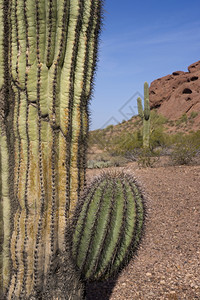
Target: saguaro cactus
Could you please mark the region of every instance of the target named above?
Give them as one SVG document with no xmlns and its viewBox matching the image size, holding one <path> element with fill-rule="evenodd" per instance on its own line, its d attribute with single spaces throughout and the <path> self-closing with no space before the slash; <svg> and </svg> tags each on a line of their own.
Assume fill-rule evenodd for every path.
<svg viewBox="0 0 200 300">
<path fill-rule="evenodd" d="M 140 97 L 137 98 L 138 109 L 138 113 L 141 118 L 143 121 L 143 147 L 145 148 L 149 148 L 150 132 L 150 114 L 149 95 L 149 87 L 147 82 L 145 82 L 144 85 L 144 108 L 143 110 L 142 101 Z"/>
<path fill-rule="evenodd" d="M 87 190 L 85 182 L 86 152 L 88 129 L 88 102 L 90 97 L 97 57 L 98 39 L 101 21 L 102 0 L 0 0 L 0 19 L 3 29 L 0 33 L 0 207 L 0 241 L 4 243 L 0 250 L 0 299 L 60 299 L 83 299 L 84 288 L 83 284 L 84 280 L 106 278 L 119 270 L 126 261 L 130 253 L 137 247 L 141 234 L 144 214 L 142 196 L 135 182 L 128 176 L 104 176 L 93 184 L 92 188 Z M 85 196 L 81 196 L 84 190 Z"/>
<path fill-rule="evenodd" d="M 39 299 L 43 297 L 47 299 L 76 299 L 80 289 L 78 274 L 68 261 L 68 281 L 77 281 L 65 295 L 61 292 L 58 297 L 58 290 L 48 296 L 44 291 L 54 271 L 54 259 L 68 250 L 66 234 L 69 217 L 85 184 L 85 157 L 88 129 L 88 103 L 90 96 L 96 62 L 99 30 L 101 21 L 102 0 L 56 0 L 0 0 L 0 21 L 4 28 L 0 33 L 0 97 L 1 153 L 1 189 L 0 193 L 3 210 L 3 230 L 3 249 L 1 255 L 1 284 L 3 292 L 7 299 Z"/>
</svg>

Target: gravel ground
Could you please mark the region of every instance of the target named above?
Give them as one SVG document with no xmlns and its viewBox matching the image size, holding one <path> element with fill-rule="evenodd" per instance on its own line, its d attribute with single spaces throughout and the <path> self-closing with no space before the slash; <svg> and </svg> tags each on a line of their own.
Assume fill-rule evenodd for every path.
<svg viewBox="0 0 200 300">
<path fill-rule="evenodd" d="M 200 299 L 200 166 L 174 166 L 140 169 L 133 163 L 129 163 L 125 169 L 129 173 L 135 175 L 145 192 L 146 198 L 147 213 L 145 234 L 137 254 L 129 264 L 117 278 L 107 282 L 88 284 L 87 289 L 87 300 L 121 300 L 148 299 L 157 300 L 168 299 L 179 300 L 188 299 L 186 300 Z M 88 173 L 89 178 L 100 173 L 100 170 L 89 170 Z"/>
</svg>

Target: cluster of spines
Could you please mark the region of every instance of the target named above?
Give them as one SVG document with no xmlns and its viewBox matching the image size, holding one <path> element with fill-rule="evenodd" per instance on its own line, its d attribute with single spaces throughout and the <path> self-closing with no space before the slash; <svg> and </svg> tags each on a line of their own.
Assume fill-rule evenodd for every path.
<svg viewBox="0 0 200 300">
<path fill-rule="evenodd" d="M 147 82 L 145 82 L 144 85 L 144 108 L 143 110 L 142 101 L 140 97 L 137 98 L 138 112 L 138 113 L 140 117 L 143 121 L 143 147 L 145 148 L 149 148 L 150 138 L 150 113 L 149 94 L 149 87 Z"/>
<path fill-rule="evenodd" d="M 85 161 L 88 127 L 88 102 L 90 97 L 97 58 L 97 46 L 100 27 L 102 0 L 72 1 L 64 0 L 60 1 L 44 0 L 10 0 L 8 7 L 10 12 L 8 20 L 9 24 L 9 74 L 12 81 L 12 88 L 15 94 L 13 123 L 15 146 L 14 193 L 17 209 L 12 210 L 14 228 L 11 240 L 11 255 L 13 268 L 7 296 L 9 300 L 14 297 L 27 297 L 35 290 L 37 294 L 42 285 L 41 280 L 50 273 L 53 266 L 53 258 L 58 248 L 64 252 L 66 245 L 66 230 L 68 219 L 83 188 L 85 181 Z M 0 1 L 5 3 L 9 1 Z"/>
<path fill-rule="evenodd" d="M 104 174 L 91 183 L 91 185 L 86 192 L 86 195 L 78 205 L 74 217 L 72 228 L 73 228 L 72 239 L 72 255 L 75 262 L 81 271 L 83 279 L 91 281 L 95 280 L 106 279 L 113 275 L 118 273 L 121 268 L 127 263 L 137 249 L 143 230 L 144 217 L 145 217 L 143 196 L 135 180 L 131 176 L 119 173 L 120 174 Z"/>
</svg>

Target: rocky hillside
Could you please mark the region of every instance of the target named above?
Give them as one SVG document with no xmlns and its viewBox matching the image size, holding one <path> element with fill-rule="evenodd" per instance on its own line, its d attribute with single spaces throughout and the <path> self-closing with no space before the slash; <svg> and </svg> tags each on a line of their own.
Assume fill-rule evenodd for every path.
<svg viewBox="0 0 200 300">
<path fill-rule="evenodd" d="M 178 132 L 187 133 L 194 131 L 200 130 L 200 61 L 196 62 L 188 67 L 188 72 L 176 71 L 171 74 L 155 80 L 150 84 L 150 104 L 152 116 L 151 119 L 151 124 L 156 123 L 152 126 L 154 127 L 162 123 L 164 127 L 164 131 L 169 134 L 174 134 Z M 104 129 L 95 130 L 90 132 L 90 136 L 102 140 L 108 139 L 114 136 L 120 136 L 121 133 L 126 132 L 126 133 L 140 130 L 142 126 L 142 122 L 139 116 L 133 116 L 132 118 L 116 125 L 111 125 Z"/>
<path fill-rule="evenodd" d="M 200 61 L 194 63 L 188 67 L 188 72 L 176 71 L 171 74 L 155 80 L 151 83 L 150 88 L 150 105 L 152 110 L 156 108 L 158 113 L 163 115 L 171 120 L 176 120 L 185 114 L 189 117 L 193 114 L 193 115 L 199 113 L 195 120 L 193 125 L 194 129 L 200 128 L 200 65 Z"/>
</svg>

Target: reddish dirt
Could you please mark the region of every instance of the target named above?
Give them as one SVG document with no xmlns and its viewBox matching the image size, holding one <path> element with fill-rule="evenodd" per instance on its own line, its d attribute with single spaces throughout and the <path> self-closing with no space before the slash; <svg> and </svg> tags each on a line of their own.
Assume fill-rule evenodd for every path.
<svg viewBox="0 0 200 300">
<path fill-rule="evenodd" d="M 105 282 L 87 285 L 87 300 L 146 300 L 150 299 L 154 300 L 171 299 L 177 300 L 188 299 L 186 300 L 200 299 L 200 166 L 173 166 L 139 169 L 135 163 L 130 163 L 124 168 L 119 168 L 135 176 L 145 192 L 147 210 L 146 227 L 145 233 L 140 247 L 137 254 L 119 276 L 118 278 Z M 88 179 L 98 174 L 102 171 L 98 170 L 88 170 Z"/>
</svg>

